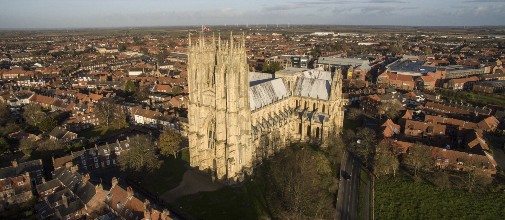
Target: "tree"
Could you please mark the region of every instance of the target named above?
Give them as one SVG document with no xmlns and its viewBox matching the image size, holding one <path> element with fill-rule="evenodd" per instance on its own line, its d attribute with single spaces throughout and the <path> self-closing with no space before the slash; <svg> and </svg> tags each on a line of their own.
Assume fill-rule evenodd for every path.
<svg viewBox="0 0 505 220">
<path fill-rule="evenodd" d="M 129 138 L 129 148 L 126 152 L 122 152 L 119 157 L 119 164 L 122 170 L 127 170 L 135 172 L 150 172 L 160 167 L 161 164 L 155 152 L 155 148 L 153 143 L 149 136 L 143 135 L 140 135 Z"/>
<path fill-rule="evenodd" d="M 38 125 L 39 130 L 44 132 L 48 132 L 53 130 L 57 125 L 56 121 L 51 117 L 47 117 L 43 119 Z"/>
<path fill-rule="evenodd" d="M 107 99 L 101 99 L 95 106 L 95 113 L 101 124 L 102 125 L 108 128 L 112 125 L 116 128 L 118 129 L 120 128 L 127 127 L 126 118 L 126 114 L 122 108 L 111 101 Z"/>
<path fill-rule="evenodd" d="M 6 141 L 4 137 L 0 137 L 0 153 L 4 153 L 10 150 L 10 146 L 7 141 Z"/>
<path fill-rule="evenodd" d="M 271 160 L 266 173 L 268 179 L 266 193 L 268 205 L 274 210 L 280 219 L 329 219 L 334 211 L 332 204 L 334 190 L 333 186 L 332 171 L 329 162 L 321 152 L 315 151 L 309 147 L 299 148 L 289 147 L 284 150 L 282 154 L 277 154 L 273 160 Z"/>
<path fill-rule="evenodd" d="M 346 151 L 346 146 L 343 139 L 341 135 L 339 135 L 334 132 L 333 131 L 331 136 L 330 134 L 327 140 L 327 144 L 328 146 L 326 150 L 328 155 L 328 159 L 331 164 L 333 168 L 337 169 L 340 166 L 341 162 L 342 154 L 343 156 L 345 149 Z"/>
<path fill-rule="evenodd" d="M 34 126 L 38 126 L 38 125 L 46 116 L 46 114 L 42 111 L 42 107 L 38 105 L 34 104 L 30 104 L 30 105 L 25 106 L 25 109 L 23 113 L 23 117 L 25 120 L 27 124 Z"/>
<path fill-rule="evenodd" d="M 0 103 L 0 125 L 3 125 L 8 121 L 10 113 L 8 106 L 4 103 Z"/>
<path fill-rule="evenodd" d="M 127 93 L 132 94 L 136 92 L 137 91 L 137 87 L 133 81 L 129 80 L 127 80 L 125 84 L 125 90 Z"/>
<path fill-rule="evenodd" d="M 433 163 L 433 161 L 431 153 L 429 147 L 425 145 L 418 142 L 408 149 L 408 152 L 404 161 L 406 165 L 407 165 L 413 168 L 414 172 L 414 176 L 417 176 L 419 170 L 426 169 L 424 168 L 429 168 Z"/>
<path fill-rule="evenodd" d="M 367 166 L 373 161 L 377 139 L 375 131 L 367 127 L 360 129 L 356 134 L 356 141 L 351 142 L 350 147 L 350 151 L 353 153 Z"/>
<path fill-rule="evenodd" d="M 378 176 L 390 174 L 391 171 L 395 177 L 396 176 L 396 172 L 399 168 L 399 161 L 396 154 L 394 153 L 393 142 L 389 139 L 385 139 L 377 145 L 376 154 L 374 158 L 374 173 Z"/>
<path fill-rule="evenodd" d="M 281 66 L 280 62 L 272 62 L 269 64 L 264 64 L 263 67 L 263 72 L 270 73 L 274 73 L 280 70 L 282 70 L 282 64 Z"/>
<path fill-rule="evenodd" d="M 177 153 L 180 147 L 182 138 L 180 134 L 171 129 L 166 129 L 160 136 L 158 142 L 158 146 L 162 155 L 166 156 L 173 155 L 176 159 L 177 157 Z"/>
<path fill-rule="evenodd" d="M 171 89 L 173 90 L 171 91 L 173 95 L 177 95 L 181 92 L 181 88 L 179 86 L 175 86 Z"/>
<path fill-rule="evenodd" d="M 424 53 L 427 55 L 434 53 L 433 52 L 431 48 L 427 47 L 424 49 Z"/>
<path fill-rule="evenodd" d="M 29 156 L 30 156 L 33 151 L 37 148 L 37 146 L 32 140 L 28 139 L 21 139 L 20 142 L 19 148 L 23 153 L 24 155 Z"/>
<path fill-rule="evenodd" d="M 114 117 L 112 122 L 112 126 L 116 129 L 120 129 L 128 127 L 128 125 L 125 111 L 121 108 L 118 106 L 116 106 L 116 110 L 114 114 Z"/>
<path fill-rule="evenodd" d="M 353 120 L 357 120 L 361 118 L 363 115 L 363 111 L 358 108 L 350 108 L 346 115 L 347 115 L 349 119 Z"/>
<path fill-rule="evenodd" d="M 385 115 L 389 118 L 392 119 L 396 118 L 399 114 L 399 113 L 402 109 L 403 108 L 400 102 L 396 100 L 394 100 L 392 101 L 381 102 L 379 106 L 379 112 L 380 116 Z"/>
</svg>

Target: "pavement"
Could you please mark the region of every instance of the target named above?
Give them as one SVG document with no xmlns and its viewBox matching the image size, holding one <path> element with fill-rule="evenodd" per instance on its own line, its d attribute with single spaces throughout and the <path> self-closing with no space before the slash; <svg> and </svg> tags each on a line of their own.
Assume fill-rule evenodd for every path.
<svg viewBox="0 0 505 220">
<path fill-rule="evenodd" d="M 359 194 L 360 176 L 360 172 L 361 166 L 360 162 L 347 152 L 346 151 L 344 158 L 339 175 L 340 175 L 339 188 L 337 199 L 337 210 L 336 219 L 353 220 L 358 218 L 358 200 Z M 349 179 L 344 178 L 344 172 L 350 175 Z"/>
<path fill-rule="evenodd" d="M 179 198 L 188 195 L 194 194 L 200 192 L 206 192 L 215 191 L 221 189 L 224 185 L 218 182 L 213 182 L 209 175 L 203 174 L 202 172 L 190 169 L 184 173 L 183 178 L 180 184 L 175 188 L 162 194 L 161 198 L 165 201 L 170 203 L 174 203 Z"/>
</svg>

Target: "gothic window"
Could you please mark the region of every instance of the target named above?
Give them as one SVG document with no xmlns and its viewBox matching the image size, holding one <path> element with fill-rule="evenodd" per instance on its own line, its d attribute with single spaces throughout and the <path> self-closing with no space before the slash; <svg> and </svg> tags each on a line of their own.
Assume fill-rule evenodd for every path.
<svg viewBox="0 0 505 220">
<path fill-rule="evenodd" d="M 317 110 L 316 109 L 316 103 L 313 103 L 313 111 Z"/>
<path fill-rule="evenodd" d="M 299 134 L 302 134 L 302 123 L 299 123 L 299 128 L 298 131 L 299 129 Z"/>
<path fill-rule="evenodd" d="M 322 112 L 325 113 L 325 105 L 323 104 L 322 108 Z"/>
<path fill-rule="evenodd" d="M 318 126 L 316 129 L 316 139 L 319 139 L 320 135 L 320 129 Z"/>
<path fill-rule="evenodd" d="M 307 101 L 305 101 L 304 104 L 304 109 L 308 108 L 307 107 Z"/>
<path fill-rule="evenodd" d="M 213 149 L 215 145 L 215 128 L 214 123 L 210 123 L 208 129 L 208 147 L 209 149 Z"/>
<path fill-rule="evenodd" d="M 296 108 L 299 107 L 299 102 L 300 101 L 296 100 Z"/>
<path fill-rule="evenodd" d="M 311 125 L 308 125 L 307 128 L 307 137 L 311 137 Z"/>
</svg>

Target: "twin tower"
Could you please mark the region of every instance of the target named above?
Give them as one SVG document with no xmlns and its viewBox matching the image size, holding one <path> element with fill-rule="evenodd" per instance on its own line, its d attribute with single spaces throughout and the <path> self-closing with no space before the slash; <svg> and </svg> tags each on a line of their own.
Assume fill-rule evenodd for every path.
<svg viewBox="0 0 505 220">
<path fill-rule="evenodd" d="M 201 170 L 210 170 L 213 177 L 222 180 L 236 180 L 247 169 L 251 169 L 253 155 L 251 143 L 251 113 L 249 103 L 249 72 L 245 47 L 245 40 L 243 36 L 240 42 L 234 42 L 232 34 L 229 41 L 222 41 L 220 37 L 209 42 L 201 36 L 197 42 L 192 43 L 190 37 L 189 42 L 188 68 L 189 106 L 189 131 L 188 135 L 190 147 L 190 163 L 192 167 L 197 167 Z"/>
<path fill-rule="evenodd" d="M 231 183 L 242 180 L 245 174 L 250 174 L 255 164 L 277 152 L 292 141 L 308 141 L 325 144 L 326 138 L 333 135 L 341 129 L 343 122 L 343 108 L 340 73 L 333 74 L 320 70 L 299 69 L 297 73 L 276 73 L 275 75 L 260 73 L 249 73 L 244 36 L 237 43 L 230 34 L 230 39 L 222 41 L 220 37 L 207 40 L 202 36 L 195 42 L 189 41 L 188 64 L 189 108 L 189 127 L 188 132 L 190 156 L 190 165 L 210 172 L 213 177 L 219 180 L 225 180 Z"/>
</svg>

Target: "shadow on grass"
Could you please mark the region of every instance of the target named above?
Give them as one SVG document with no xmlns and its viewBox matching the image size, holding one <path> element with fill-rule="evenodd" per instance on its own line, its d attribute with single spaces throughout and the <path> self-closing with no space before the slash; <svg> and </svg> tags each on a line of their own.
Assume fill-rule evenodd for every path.
<svg viewBox="0 0 505 220">
<path fill-rule="evenodd" d="M 181 182 L 184 174 L 189 166 L 189 152 L 182 151 L 177 158 L 171 157 L 161 157 L 162 162 L 161 167 L 157 170 L 147 175 L 142 175 L 142 185 L 149 191 L 154 194 L 158 194 L 159 195 L 172 189 L 178 186 Z"/>
</svg>

